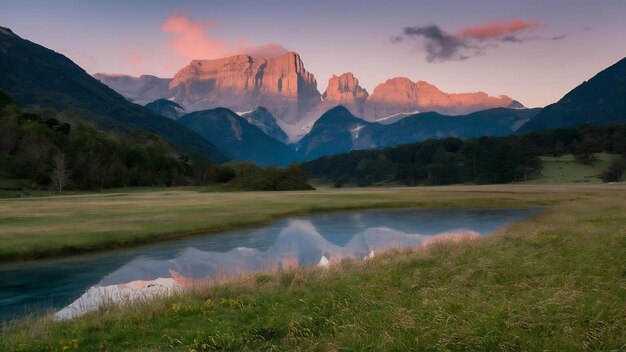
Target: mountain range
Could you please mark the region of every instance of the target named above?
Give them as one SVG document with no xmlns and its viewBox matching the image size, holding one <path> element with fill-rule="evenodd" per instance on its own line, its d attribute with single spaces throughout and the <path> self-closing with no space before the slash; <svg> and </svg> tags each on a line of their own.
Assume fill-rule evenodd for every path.
<svg viewBox="0 0 626 352">
<path fill-rule="evenodd" d="M 184 126 L 198 133 L 236 160 L 252 161 L 261 165 L 276 165 L 285 166 L 294 161 L 308 161 L 323 156 L 347 152 L 352 150 L 373 149 L 420 141 L 433 138 L 455 137 L 464 139 L 485 136 L 503 136 L 512 134 L 523 124 L 533 119 L 540 109 L 525 109 L 495 108 L 460 116 L 449 116 L 431 112 L 414 114 L 387 125 L 367 121 L 355 116 L 345 107 L 337 106 L 324 113 L 314 124 L 310 132 L 297 143 L 288 144 L 264 130 L 256 124 L 250 123 L 245 114 L 241 116 L 226 108 L 220 108 L 198 111 L 180 117 L 177 121 Z M 262 114 L 270 121 L 274 117 L 261 108 L 253 113 Z"/>
<path fill-rule="evenodd" d="M 200 152 L 211 159 L 220 162 L 229 158 L 208 141 L 177 123 L 136 104 L 131 103 L 125 98 L 87 73 L 80 67 L 66 57 L 49 49 L 21 38 L 6 27 L 0 27 L 0 89 L 6 92 L 19 106 L 48 107 L 62 111 L 71 110 L 80 114 L 85 119 L 104 130 L 127 129 L 137 129 L 149 132 L 159 136 L 183 150 Z"/>
<path fill-rule="evenodd" d="M 359 89 L 358 80 L 349 74 L 331 77 L 332 83 L 323 95 L 325 104 L 336 100 L 344 105 L 331 107 L 312 123 L 308 133 L 298 141 L 290 144 L 296 154 L 286 153 L 288 160 L 308 161 L 319 157 L 357 150 L 381 148 L 436 138 L 454 137 L 464 139 L 485 136 L 503 136 L 553 128 L 576 127 L 586 123 L 600 125 L 626 123 L 626 58 L 600 73 L 567 94 L 558 102 L 545 108 L 524 109 L 511 100 L 509 107 L 492 108 L 463 115 L 446 115 L 435 112 L 415 113 L 397 113 L 386 118 L 373 121 L 355 116 L 352 111 L 360 111 L 364 113 L 369 105 L 358 105 L 356 101 L 373 101 L 365 90 Z M 286 143 L 283 135 L 279 133 L 280 120 L 272 115 L 268 109 L 260 109 L 243 114 L 248 122 L 280 142 Z M 435 92 L 433 87 L 424 82 L 413 83 L 403 79 L 395 79 L 387 82 L 392 86 L 398 81 L 414 90 L 431 92 L 430 98 L 419 97 L 423 106 L 429 101 L 438 101 L 439 106 L 443 106 L 442 101 L 464 100 L 464 95 L 442 95 Z M 277 159 L 276 153 L 268 152 L 274 156 L 260 159 L 245 159 L 263 163 Z M 262 142 L 251 148 L 257 152 L 265 148 Z M 237 129 L 220 131 L 231 135 L 237 133 Z M 228 153 L 235 153 L 229 147 L 218 144 Z"/>
<path fill-rule="evenodd" d="M 273 58 L 261 59 L 245 55 L 240 55 L 214 60 L 195 60 L 178 71 L 171 80 L 147 75 L 137 77 L 115 74 L 97 73 L 95 77 L 132 101 L 141 104 L 162 98 L 171 100 L 179 104 L 189 112 L 222 107 L 238 112 L 250 111 L 262 106 L 271 113 L 292 142 L 299 140 L 309 131 L 315 121 L 328 110 L 338 105 L 343 105 L 355 115 L 372 122 L 386 119 L 392 115 L 431 111 L 452 115 L 460 115 L 496 107 L 524 108 L 522 104 L 507 96 L 492 97 L 483 92 L 454 94 L 445 93 L 433 85 L 423 81 L 414 82 L 404 77 L 396 77 L 378 85 L 371 95 L 361 86 L 357 78 L 350 72 L 330 77 L 324 94 L 318 91 L 315 76 L 306 70 L 298 53 L 290 52 Z"/>
<path fill-rule="evenodd" d="M 122 75 L 90 75 L 63 55 L 21 38 L 8 29 L 0 26 L 0 87 L 21 106 L 50 107 L 63 111 L 70 110 L 102 129 L 138 129 L 155 134 L 184 150 L 200 152 L 219 163 L 228 159 L 251 161 L 263 165 L 275 164 L 283 166 L 295 161 L 311 160 L 321 156 L 363 149 L 381 148 L 433 138 L 499 136 L 560 127 L 574 127 L 584 124 L 609 124 L 626 123 L 626 58 L 620 61 L 574 89 L 557 102 L 542 109 L 527 109 L 509 97 L 491 97 L 483 93 L 448 94 L 423 81 L 414 82 L 405 78 L 393 78 L 377 86 L 371 95 L 361 87 L 357 78 L 350 73 L 332 76 L 324 93 L 319 94 L 314 76 L 306 71 L 299 55 L 293 52 L 275 58 L 258 59 L 243 55 L 217 60 L 195 60 L 177 73 L 173 79 L 162 79 L 152 76 L 131 77 Z M 144 107 L 130 101 L 146 103 Z"/>
<path fill-rule="evenodd" d="M 460 116 L 447 116 L 432 112 L 414 114 L 388 125 L 384 125 L 359 119 L 344 107 L 339 106 L 330 110 L 317 120 L 310 132 L 295 145 L 301 159 L 308 161 L 323 156 L 347 152 L 353 150 L 374 149 L 421 141 L 428 139 L 452 137 L 464 139 L 485 136 L 504 136 L 512 134 L 521 126 L 531 120 L 539 113 L 540 109 L 525 109 L 495 108 Z"/>
</svg>

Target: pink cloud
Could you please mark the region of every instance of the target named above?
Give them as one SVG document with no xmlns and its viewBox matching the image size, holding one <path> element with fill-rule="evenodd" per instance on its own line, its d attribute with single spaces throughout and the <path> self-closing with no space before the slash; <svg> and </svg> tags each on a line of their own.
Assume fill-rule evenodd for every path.
<svg viewBox="0 0 626 352">
<path fill-rule="evenodd" d="M 288 52 L 285 48 L 278 44 L 273 43 L 261 45 L 257 45 L 249 44 L 248 39 L 240 39 L 234 46 L 225 41 L 210 34 L 210 30 L 217 27 L 218 23 L 214 21 L 193 21 L 186 13 L 178 12 L 171 16 L 162 24 L 161 29 L 166 33 L 172 34 L 167 42 L 173 53 L 179 60 L 183 60 L 186 63 L 194 59 L 212 59 L 241 54 L 246 54 L 259 57 L 270 57 L 280 55 Z"/>
<path fill-rule="evenodd" d="M 195 22 L 191 21 L 187 15 L 182 14 L 178 14 L 168 18 L 161 27 L 164 32 L 174 34 L 168 41 L 169 46 L 179 55 L 183 57 L 189 61 L 193 59 L 211 58 L 218 57 L 224 53 L 228 48 L 228 44 L 220 39 L 214 38 L 207 35 L 207 30 L 216 27 L 218 23 L 211 21 L 201 21 Z"/>
<path fill-rule="evenodd" d="M 145 43 L 140 43 L 132 41 L 124 40 L 118 44 L 117 51 L 119 55 L 116 62 L 116 71 L 135 76 L 157 72 L 156 61 L 154 59 L 157 55 L 152 45 Z"/>
<path fill-rule="evenodd" d="M 145 58 L 143 55 L 139 54 L 134 54 L 129 57 L 129 59 L 130 63 L 134 65 L 143 65 L 145 62 Z"/>
<path fill-rule="evenodd" d="M 122 71 L 127 73 L 131 75 L 140 75 L 148 71 L 149 71 L 146 60 L 145 56 L 141 54 L 133 53 L 129 53 L 120 59 L 120 67 Z"/>
<path fill-rule="evenodd" d="M 289 51 L 279 44 L 272 43 L 261 45 L 252 45 L 248 44 L 247 40 L 241 39 L 234 48 L 230 50 L 233 55 L 241 54 L 245 54 L 249 55 L 253 57 L 266 58 L 278 56 L 284 54 Z"/>
<path fill-rule="evenodd" d="M 83 53 L 72 52 L 71 56 L 79 59 L 80 64 L 93 73 L 102 72 L 121 72 L 135 76 L 150 74 L 165 77 L 171 76 L 194 59 L 216 59 L 241 54 L 245 54 L 256 57 L 265 58 L 277 56 L 289 51 L 279 44 L 272 43 L 257 45 L 244 38 L 229 42 L 210 32 L 220 25 L 215 21 L 195 21 L 186 14 L 179 11 L 170 16 L 162 23 L 160 29 L 166 35 L 165 42 L 139 42 L 123 40 L 118 44 L 115 59 L 105 60 L 108 64 L 105 71 L 94 58 Z"/>
<path fill-rule="evenodd" d="M 461 37 L 472 38 L 480 40 L 483 40 L 502 37 L 503 36 L 515 34 L 522 31 L 539 27 L 540 23 L 537 21 L 527 21 L 519 19 L 513 19 L 508 22 L 502 21 L 496 21 L 483 25 L 464 28 L 457 34 Z"/>
</svg>

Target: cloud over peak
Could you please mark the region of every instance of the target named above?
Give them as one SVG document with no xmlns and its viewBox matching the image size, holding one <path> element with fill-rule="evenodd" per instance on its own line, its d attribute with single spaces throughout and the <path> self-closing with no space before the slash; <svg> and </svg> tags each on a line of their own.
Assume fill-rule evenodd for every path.
<svg viewBox="0 0 626 352">
<path fill-rule="evenodd" d="M 175 54 L 188 62 L 194 59 L 212 59 L 241 54 L 247 54 L 252 56 L 265 58 L 280 55 L 289 51 L 282 46 L 274 43 L 258 45 L 251 44 L 248 39 L 242 38 L 233 44 L 210 34 L 210 30 L 218 27 L 220 25 L 215 21 L 194 21 L 186 13 L 178 12 L 171 16 L 162 24 L 161 28 L 163 32 L 170 34 L 167 43 Z"/>
<path fill-rule="evenodd" d="M 188 59 L 213 57 L 222 53 L 228 49 L 228 44 L 222 40 L 208 36 L 207 31 L 218 26 L 217 22 L 211 21 L 193 21 L 185 14 L 180 13 L 170 17 L 162 24 L 161 28 L 163 32 L 172 34 L 168 41 L 170 48 L 179 55 Z"/>
</svg>

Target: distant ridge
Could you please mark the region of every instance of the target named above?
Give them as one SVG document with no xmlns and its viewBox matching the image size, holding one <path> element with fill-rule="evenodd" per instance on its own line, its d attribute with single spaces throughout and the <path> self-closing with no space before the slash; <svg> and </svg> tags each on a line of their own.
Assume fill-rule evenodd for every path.
<svg viewBox="0 0 626 352">
<path fill-rule="evenodd" d="M 504 136 L 512 134 L 521 126 L 534 118 L 541 109 L 521 109 L 499 108 L 490 109 L 461 116 L 447 116 L 432 112 L 414 114 L 387 125 L 367 121 L 357 118 L 345 107 L 339 106 L 330 110 L 317 120 L 310 132 L 296 144 L 299 155 L 302 160 L 308 161 L 323 156 L 348 152 L 354 150 L 376 149 L 431 139 L 454 137 L 463 139 L 487 136 Z"/>
</svg>

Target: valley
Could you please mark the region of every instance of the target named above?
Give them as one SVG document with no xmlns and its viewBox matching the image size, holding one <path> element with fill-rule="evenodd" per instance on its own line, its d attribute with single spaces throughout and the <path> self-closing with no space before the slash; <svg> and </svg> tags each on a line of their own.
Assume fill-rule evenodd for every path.
<svg viewBox="0 0 626 352">
<path fill-rule="evenodd" d="M 549 210 L 534 218 L 513 224 L 482 239 L 439 242 L 420 249 L 393 250 L 366 261 L 345 260 L 329 268 L 313 268 L 243 275 L 240 279 L 169 296 L 122 306 L 107 306 L 89 315 L 61 322 L 35 316 L 14 321 L 0 330 L 0 347 L 6 350 L 39 350 L 51 345 L 90 350 L 101 348 L 120 350 L 170 349 L 183 351 L 222 348 L 282 349 L 345 346 L 356 349 L 417 346 L 416 335 L 422 343 L 443 348 L 481 349 L 512 342 L 522 349 L 576 349 L 586 346 L 604 349 L 619 348 L 624 340 L 622 302 L 626 299 L 621 272 L 625 247 L 623 228 L 625 209 L 621 199 L 626 191 L 623 185 L 504 186 L 455 186 L 414 189 L 357 189 L 316 192 L 218 194 L 177 191 L 64 197 L 2 201 L 3 217 L 15 220 L 3 225 L 3 234 L 21 218 L 35 216 L 29 209 L 41 209 L 36 220 L 20 224 L 43 225 L 61 234 L 74 216 L 86 217 L 82 224 L 92 224 L 90 239 L 108 237 L 115 233 L 151 228 L 145 219 L 162 229 L 167 223 L 185 227 L 197 212 L 205 214 L 185 229 L 227 228 L 236 224 L 220 214 L 237 214 L 237 225 L 271 219 L 276 215 L 354 208 L 412 206 L 445 207 L 504 207 L 549 206 Z M 68 233 L 63 236 L 46 235 L 50 249 L 55 239 L 65 241 L 80 238 Z M 597 328 L 593 340 L 588 339 L 588 330 Z M 485 329 L 496 329 L 497 334 L 484 334 Z M 558 335 L 551 332 L 557 326 L 563 329 Z M 21 235 L 14 241 L 30 240 Z"/>
<path fill-rule="evenodd" d="M 213 1 L 129 1 L 88 2 L 25 0 L 0 4 L 0 352 L 215 351 L 623 351 L 626 347 L 626 62 L 624 47 L 626 2 L 553 1 L 486 4 L 477 0 L 437 2 L 364 0 L 358 3 L 323 0 L 305 2 Z"/>
</svg>

